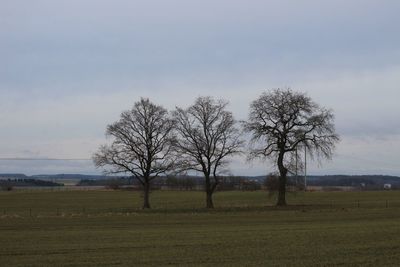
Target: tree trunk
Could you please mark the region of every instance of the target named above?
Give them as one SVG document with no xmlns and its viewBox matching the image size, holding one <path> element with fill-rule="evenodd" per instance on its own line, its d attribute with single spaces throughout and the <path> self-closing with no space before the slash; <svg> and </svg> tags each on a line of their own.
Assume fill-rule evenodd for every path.
<svg viewBox="0 0 400 267">
<path fill-rule="evenodd" d="M 281 175 L 279 179 L 279 188 L 278 195 L 277 206 L 285 206 L 287 205 L 286 200 L 286 174 L 282 175 L 282 172 Z"/>
<path fill-rule="evenodd" d="M 209 209 L 213 209 L 214 207 L 212 197 L 212 192 L 207 192 L 207 197 L 206 201 L 207 205 L 206 207 Z"/>
<path fill-rule="evenodd" d="M 144 190 L 143 194 L 144 192 L 143 199 L 143 209 L 150 209 L 149 194 L 150 196 L 150 183 L 148 182 L 147 181 L 144 185 Z"/>
<path fill-rule="evenodd" d="M 283 161 L 284 157 L 284 153 L 282 150 L 279 154 L 278 159 L 278 166 L 280 174 L 279 181 L 278 198 L 276 206 L 285 206 L 287 205 L 286 200 L 286 192 L 287 174 L 287 170 L 284 166 Z"/>
<path fill-rule="evenodd" d="M 212 196 L 213 193 L 211 184 L 210 177 L 206 175 L 205 177 L 206 183 L 205 182 L 206 190 L 206 208 L 211 209 L 215 208 L 214 207 L 213 203 Z"/>
</svg>

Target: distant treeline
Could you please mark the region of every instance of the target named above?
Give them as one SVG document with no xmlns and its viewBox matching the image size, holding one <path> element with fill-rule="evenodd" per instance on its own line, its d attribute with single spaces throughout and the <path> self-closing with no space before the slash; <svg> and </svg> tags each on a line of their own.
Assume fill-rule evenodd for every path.
<svg viewBox="0 0 400 267">
<path fill-rule="evenodd" d="M 375 175 L 356 175 L 352 176 L 346 175 L 329 175 L 325 176 L 313 176 L 307 177 L 307 184 L 315 186 L 366 186 L 364 187 L 382 186 L 385 184 L 390 184 L 396 187 L 400 187 L 400 177 L 395 176 Z"/>
<path fill-rule="evenodd" d="M 154 180 L 152 184 L 152 189 L 162 189 L 160 188 L 183 190 L 191 190 L 198 189 L 204 186 L 204 178 L 200 176 L 195 176 L 184 175 L 180 176 L 164 176 Z M 130 177 L 108 177 L 108 179 L 83 179 L 76 185 L 81 186 L 104 186 L 113 189 L 129 186 L 138 187 L 142 186 L 137 180 Z M 254 190 L 261 189 L 261 184 L 256 180 L 252 180 L 251 177 L 233 176 L 223 176 L 218 187 L 218 190 L 233 190 L 237 189 L 242 190 Z"/>
<path fill-rule="evenodd" d="M 307 176 L 307 186 L 321 186 L 334 187 L 338 186 L 359 187 L 370 189 L 378 189 L 382 188 L 384 184 L 391 184 L 393 189 L 396 188 L 400 188 L 400 177 L 390 176 L 368 175 L 359 176 L 337 175 L 331 175 L 327 176 Z M 245 189 L 254 190 L 259 189 L 263 186 L 271 186 L 267 180 L 267 176 L 222 176 L 217 190 L 226 190 Z M 204 185 L 204 179 L 200 176 L 169 176 L 161 177 L 153 181 L 152 187 L 155 188 L 167 187 L 172 189 L 187 190 L 191 190 Z M 128 177 L 109 177 L 105 179 L 84 179 L 77 185 L 88 186 L 106 186 L 113 188 L 130 185 L 135 186 L 140 186 L 136 180 Z M 288 178 L 288 186 L 294 186 L 300 189 L 303 188 L 304 180 L 304 176 L 300 176 L 296 177 L 292 176 Z"/>
<path fill-rule="evenodd" d="M 4 174 L 0 174 L 0 179 L 6 179 L 10 178 L 19 179 L 25 179 L 29 178 L 33 179 L 46 180 L 67 179 L 109 179 L 110 177 L 111 176 L 101 175 L 95 175 L 75 174 L 47 174 L 33 175 L 29 176 L 24 174 L 14 173 L 2 173 Z"/>
<path fill-rule="evenodd" d="M 88 175 L 76 174 L 40 175 L 27 176 L 23 174 L 0 174 L 0 185 L 9 184 L 13 186 L 63 186 L 62 179 L 76 179 L 81 181 L 77 185 L 84 186 L 107 186 L 111 187 L 130 186 L 140 186 L 137 181 L 131 177 L 123 176 Z M 347 186 L 372 188 L 381 188 L 385 184 L 391 184 L 393 188 L 400 188 L 400 177 L 396 176 L 378 175 L 334 175 L 314 176 L 307 176 L 307 185 L 312 186 Z M 204 180 L 203 176 L 184 175 L 179 176 L 164 176 L 160 177 L 153 182 L 153 187 L 158 187 L 165 186 L 182 190 L 189 190 L 195 187 L 204 185 Z M 222 176 L 219 190 L 228 190 L 237 189 L 247 184 L 252 184 L 248 187 L 259 187 L 266 184 L 266 176 Z M 289 185 L 304 183 L 304 176 L 292 177 L 288 177 Z M 54 181 L 60 181 L 62 183 L 53 182 Z"/>
<path fill-rule="evenodd" d="M 11 179 L 13 178 L 4 179 L 4 178 L 0 180 L 0 188 L 3 190 L 9 191 L 13 189 L 12 188 L 16 186 L 21 187 L 29 187 L 33 186 L 44 187 L 65 186 L 63 185 L 65 184 L 48 181 L 45 181 L 36 179 L 28 178 L 19 178 Z"/>
</svg>

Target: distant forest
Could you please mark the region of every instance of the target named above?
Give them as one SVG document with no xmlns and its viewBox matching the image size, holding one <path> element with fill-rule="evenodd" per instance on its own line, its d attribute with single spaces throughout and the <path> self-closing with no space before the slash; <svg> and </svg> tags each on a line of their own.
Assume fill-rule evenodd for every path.
<svg viewBox="0 0 400 267">
<path fill-rule="evenodd" d="M 63 180 L 71 179 L 80 180 L 77 186 L 106 186 L 113 187 L 129 185 L 137 185 L 137 181 L 131 177 L 123 176 L 88 175 L 78 174 L 37 175 L 28 176 L 23 174 L 0 174 L 0 185 L 25 186 L 63 186 Z M 307 177 L 307 186 L 349 186 L 358 187 L 363 186 L 368 188 L 381 187 L 385 184 L 391 184 L 393 189 L 400 188 L 400 177 L 396 176 L 378 175 L 329 175 L 319 176 L 313 175 Z M 199 176 L 188 176 L 163 176 L 154 181 L 154 185 L 160 186 L 164 185 L 172 187 L 185 187 L 189 189 L 198 185 L 202 185 L 204 181 L 203 177 Z M 266 176 L 222 176 L 221 189 L 233 189 L 234 186 L 245 183 L 263 185 L 265 184 Z M 289 184 L 304 180 L 304 176 L 295 177 L 291 176 L 289 179 Z"/>
</svg>

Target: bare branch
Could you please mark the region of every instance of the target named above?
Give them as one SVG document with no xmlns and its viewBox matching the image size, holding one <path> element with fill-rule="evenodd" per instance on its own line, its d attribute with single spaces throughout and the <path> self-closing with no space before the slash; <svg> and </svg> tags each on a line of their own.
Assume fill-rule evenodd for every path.
<svg viewBox="0 0 400 267">
<path fill-rule="evenodd" d="M 207 194 L 212 194 L 215 190 L 218 183 L 218 173 L 222 171 L 222 167 L 227 164 L 227 158 L 236 154 L 241 153 L 241 149 L 243 142 L 240 138 L 240 134 L 236 126 L 236 122 L 233 117 L 232 113 L 226 110 L 227 102 L 222 100 L 217 101 L 210 97 L 199 97 L 192 106 L 186 109 L 178 108 L 173 113 L 175 124 L 175 131 L 178 139 L 175 144 L 175 148 L 180 157 L 180 168 L 183 170 L 193 170 L 202 172 L 205 176 L 206 188 Z M 213 176 L 213 181 L 209 178 Z"/>
<path fill-rule="evenodd" d="M 172 133 L 174 123 L 169 117 L 167 110 L 152 103 L 147 99 L 142 99 L 135 103 L 132 109 L 122 113 L 119 121 L 115 122 L 107 127 L 106 135 L 113 137 L 111 145 L 105 146 L 101 146 L 99 150 L 93 157 L 94 162 L 96 166 L 104 168 L 104 173 L 130 173 L 148 190 L 150 186 L 150 182 L 161 174 L 165 173 L 172 170 L 176 161 L 176 155 L 171 148 L 173 143 L 175 142 Z"/>
<path fill-rule="evenodd" d="M 257 99 L 251 103 L 249 118 L 247 122 L 243 122 L 244 130 L 251 134 L 251 145 L 249 159 L 257 157 L 270 158 L 274 159 L 279 169 L 282 183 L 280 192 L 285 189 L 286 178 L 286 174 L 292 172 L 293 164 L 294 160 L 298 161 L 299 157 L 294 153 L 306 149 L 311 156 L 330 159 L 336 144 L 339 140 L 339 136 L 335 133 L 334 122 L 333 124 L 334 117 L 332 111 L 320 107 L 305 94 L 296 92 L 289 89 L 276 89 L 269 92 L 265 92 Z M 279 200 L 281 203 L 285 203 L 284 198 Z"/>
</svg>

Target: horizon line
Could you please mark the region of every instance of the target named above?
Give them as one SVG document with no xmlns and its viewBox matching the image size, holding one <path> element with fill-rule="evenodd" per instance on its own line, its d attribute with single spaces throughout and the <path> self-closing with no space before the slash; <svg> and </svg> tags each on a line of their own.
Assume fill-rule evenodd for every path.
<svg viewBox="0 0 400 267">
<path fill-rule="evenodd" d="M 0 160 L 7 161 L 15 160 L 28 161 L 39 161 L 41 160 L 46 161 L 44 160 L 53 161 L 90 161 L 93 159 L 81 158 L 38 158 L 20 157 L 2 157 Z"/>
</svg>

